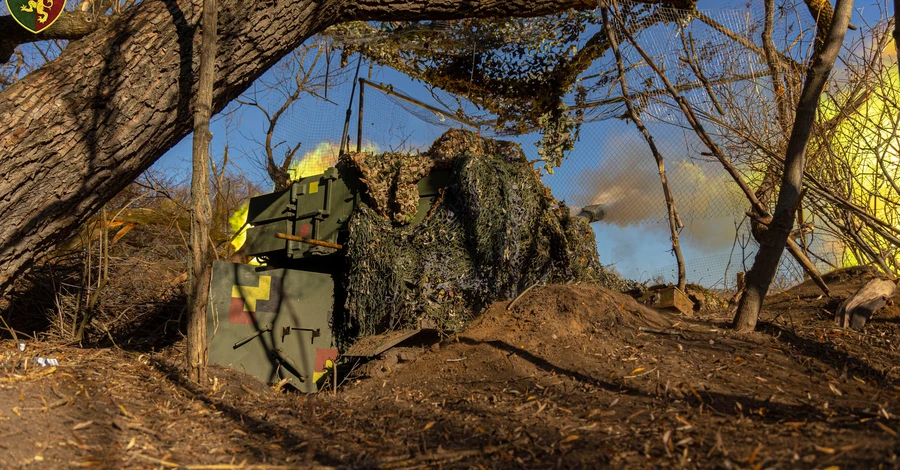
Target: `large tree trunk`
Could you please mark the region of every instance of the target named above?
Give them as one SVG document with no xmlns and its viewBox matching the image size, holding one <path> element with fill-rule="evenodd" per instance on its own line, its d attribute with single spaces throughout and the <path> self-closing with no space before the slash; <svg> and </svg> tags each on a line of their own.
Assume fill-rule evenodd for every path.
<svg viewBox="0 0 900 470">
<path fill-rule="evenodd" d="M 828 24 L 819 24 L 819 30 L 827 28 L 827 38 L 816 50 L 803 87 L 786 153 L 781 185 L 774 214 L 767 230 L 762 236 L 762 240 L 753 265 L 746 278 L 746 288 L 741 298 L 737 313 L 733 321 L 733 328 L 743 332 L 755 329 L 761 307 L 773 279 L 793 227 L 794 216 L 800 196 L 805 165 L 805 153 L 815 120 L 821 94 L 842 45 L 852 12 L 853 0 L 838 0 L 832 21 Z"/>
<path fill-rule="evenodd" d="M 195 92 L 200 39 L 197 26 L 201 4 L 185 0 L 162 0 L 142 3 L 126 11 L 110 25 L 68 45 L 65 51 L 56 59 L 0 93 L 0 174 L 6 176 L 0 184 L 0 296 L 7 292 L 13 279 L 51 250 L 55 242 L 75 228 L 192 130 L 191 99 Z M 224 0 L 219 6 L 217 77 L 212 112 L 218 112 L 272 65 L 312 35 L 330 25 L 349 20 L 410 20 L 476 17 L 533 16 L 563 11 L 570 8 L 593 9 L 595 1 L 540 0 L 495 2 L 464 0 L 291 0 L 279 2 L 251 2 Z M 665 3 L 680 5 L 690 1 L 672 0 Z"/>
</svg>

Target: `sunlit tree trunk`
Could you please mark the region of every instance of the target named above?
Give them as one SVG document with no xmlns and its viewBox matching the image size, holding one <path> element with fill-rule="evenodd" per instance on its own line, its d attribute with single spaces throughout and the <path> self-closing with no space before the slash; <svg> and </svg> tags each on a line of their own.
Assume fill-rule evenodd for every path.
<svg viewBox="0 0 900 470">
<path fill-rule="evenodd" d="M 838 0 L 831 23 L 818 25 L 819 29 L 828 28 L 828 32 L 823 44 L 817 47 L 802 90 L 786 152 L 781 184 L 774 214 L 764 235 L 752 267 L 746 278 L 746 287 L 733 322 L 733 328 L 743 332 L 755 329 L 762 304 L 775 275 L 793 226 L 794 217 L 800 197 L 806 158 L 806 150 L 819 106 L 820 97 L 842 45 L 852 12 L 853 0 Z"/>
<path fill-rule="evenodd" d="M 209 127 L 211 117 L 216 63 L 217 27 L 217 0 L 203 0 L 202 29 L 198 88 L 194 114 L 191 196 L 192 209 L 191 226 L 191 281 L 190 312 L 187 335 L 187 349 L 189 377 L 200 384 L 205 383 L 207 375 L 207 334 L 206 317 L 210 276 L 209 261 L 209 232 L 211 216 L 210 198 L 209 147 L 212 136 Z"/>
<path fill-rule="evenodd" d="M 618 75 L 623 98 L 628 112 L 628 116 L 635 124 L 647 143 L 656 161 L 666 203 L 672 250 L 676 258 L 677 268 L 677 288 L 683 292 L 686 287 L 686 277 L 685 266 L 679 240 L 679 231 L 683 226 L 678 215 L 673 195 L 667 179 L 663 156 L 656 145 L 652 135 L 644 124 L 639 113 L 634 109 L 626 78 L 626 71 L 618 44 L 618 40 L 614 31 L 610 24 L 608 11 L 603 9 L 604 28 L 607 34 L 610 46 L 613 50 L 618 71 Z"/>
</svg>

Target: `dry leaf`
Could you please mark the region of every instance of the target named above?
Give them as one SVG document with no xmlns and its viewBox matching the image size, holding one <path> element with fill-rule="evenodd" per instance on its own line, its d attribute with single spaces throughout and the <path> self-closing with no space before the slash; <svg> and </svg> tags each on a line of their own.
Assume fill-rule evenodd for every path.
<svg viewBox="0 0 900 470">
<path fill-rule="evenodd" d="M 842 396 L 842 392 L 834 385 L 835 384 L 829 383 L 829 387 L 833 393 L 834 393 L 838 396 Z"/>
<path fill-rule="evenodd" d="M 83 429 L 88 427 L 94 423 L 94 421 L 87 421 L 74 425 L 72 428 L 73 431 L 75 431 Z"/>
<path fill-rule="evenodd" d="M 823 453 L 831 455 L 835 453 L 837 452 L 834 448 L 826 447 L 819 446 L 815 444 L 813 444 L 814 448 L 819 451 Z"/>
</svg>

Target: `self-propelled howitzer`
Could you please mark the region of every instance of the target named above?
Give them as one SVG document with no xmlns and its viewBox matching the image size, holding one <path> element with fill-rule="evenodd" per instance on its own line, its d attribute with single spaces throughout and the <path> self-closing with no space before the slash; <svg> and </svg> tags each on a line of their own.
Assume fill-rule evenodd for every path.
<svg viewBox="0 0 900 470">
<path fill-rule="evenodd" d="M 346 296 L 341 282 L 349 265 L 345 255 L 349 234 L 348 225 L 363 196 L 365 184 L 356 168 L 344 164 L 327 169 L 324 173 L 294 181 L 287 189 L 252 198 L 249 203 L 247 240 L 244 248 L 246 255 L 257 258 L 263 265 L 214 262 L 208 316 L 209 359 L 211 364 L 218 364 L 244 371 L 268 383 L 289 379 L 292 385 L 303 392 L 315 392 L 327 370 L 331 368 L 339 353 L 335 333 L 343 321 L 339 311 Z M 435 169 L 418 181 L 418 207 L 409 225 L 419 226 L 439 201 L 450 180 L 450 169 Z M 591 222 L 603 218 L 602 206 L 586 206 L 575 215 Z M 370 351 L 375 354 L 382 349 L 376 348 Z"/>
</svg>

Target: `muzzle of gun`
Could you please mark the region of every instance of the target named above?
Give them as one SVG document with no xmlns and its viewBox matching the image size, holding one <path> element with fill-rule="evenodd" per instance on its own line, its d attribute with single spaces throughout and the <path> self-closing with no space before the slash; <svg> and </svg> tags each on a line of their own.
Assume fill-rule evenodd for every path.
<svg viewBox="0 0 900 470">
<path fill-rule="evenodd" d="M 605 210 L 603 204 L 595 204 L 582 207 L 575 217 L 585 218 L 589 223 L 599 221 L 603 219 L 605 215 Z"/>
</svg>

